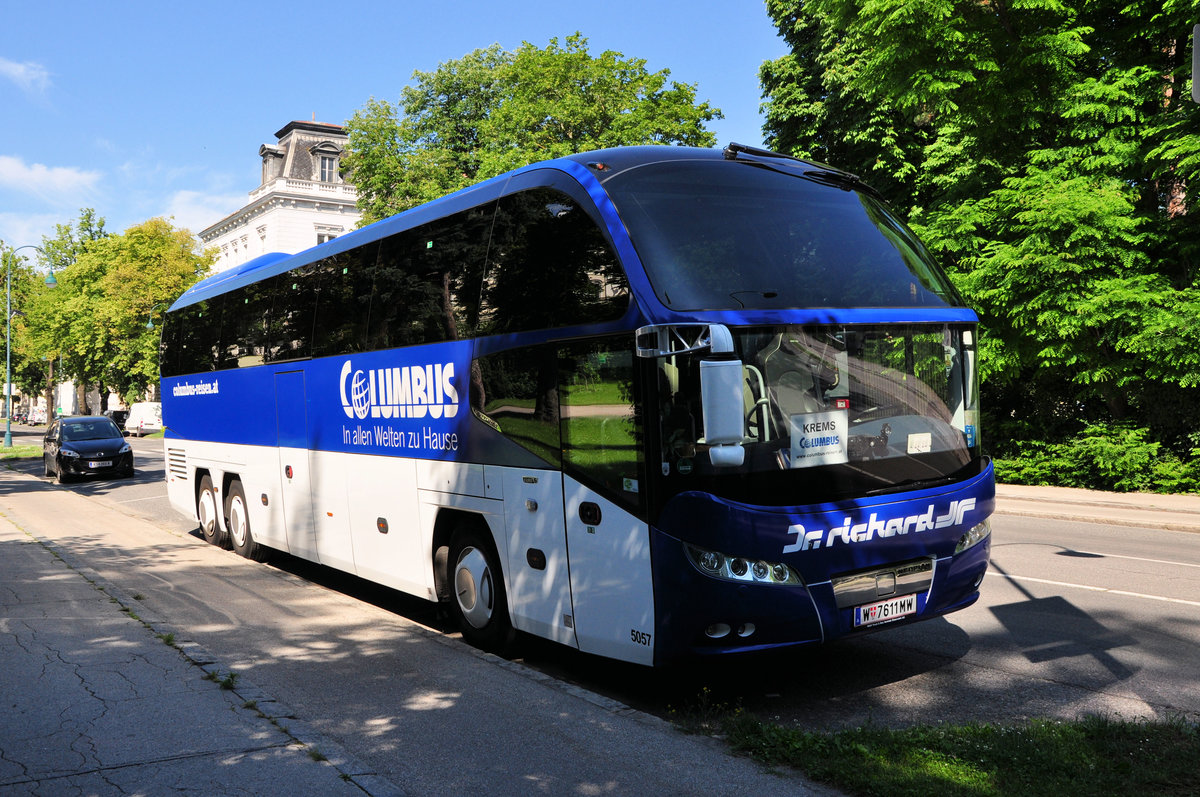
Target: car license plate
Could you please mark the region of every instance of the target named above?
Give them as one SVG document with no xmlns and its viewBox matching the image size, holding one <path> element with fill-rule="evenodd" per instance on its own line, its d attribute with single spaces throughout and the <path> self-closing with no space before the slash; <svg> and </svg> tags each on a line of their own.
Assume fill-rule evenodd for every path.
<svg viewBox="0 0 1200 797">
<path fill-rule="evenodd" d="M 854 608 L 854 623 L 856 627 L 869 625 L 899 618 L 910 614 L 914 614 L 917 610 L 917 595 L 914 593 Z"/>
<path fill-rule="evenodd" d="M 88 467 L 93 469 L 100 468 L 111 467 L 112 463 L 112 460 L 105 460 L 101 461 L 97 460 L 88 461 Z"/>
</svg>

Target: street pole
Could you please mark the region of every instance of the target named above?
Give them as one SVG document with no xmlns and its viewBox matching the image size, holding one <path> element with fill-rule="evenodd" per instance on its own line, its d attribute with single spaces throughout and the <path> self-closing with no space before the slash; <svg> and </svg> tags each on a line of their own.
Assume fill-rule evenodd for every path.
<svg viewBox="0 0 1200 797">
<path fill-rule="evenodd" d="M 12 448 L 11 421 L 11 294 L 11 269 L 16 250 L 9 255 L 9 264 L 6 270 L 6 399 L 4 448 Z"/>
<path fill-rule="evenodd" d="M 11 283 L 11 272 L 17 251 L 26 248 L 31 248 L 36 250 L 44 256 L 44 252 L 37 245 L 24 245 L 11 250 L 8 254 L 8 265 L 6 269 L 6 369 L 5 392 L 5 432 L 3 448 L 12 448 L 11 420 L 11 322 L 12 318 Z"/>
</svg>

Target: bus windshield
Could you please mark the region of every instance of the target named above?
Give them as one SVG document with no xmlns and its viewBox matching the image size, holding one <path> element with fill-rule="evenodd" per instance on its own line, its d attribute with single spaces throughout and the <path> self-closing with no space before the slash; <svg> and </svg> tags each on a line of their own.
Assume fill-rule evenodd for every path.
<svg viewBox="0 0 1200 797">
<path fill-rule="evenodd" d="M 883 325 L 875 326 L 780 326 L 732 330 L 743 369 L 743 405 L 746 415 L 745 460 L 740 467 L 714 467 L 705 452 L 699 368 L 703 353 L 680 354 L 657 359 L 657 404 L 664 489 L 658 492 L 663 501 L 682 491 L 701 490 L 748 504 L 782 506 L 822 502 L 907 487 L 925 486 L 962 476 L 979 454 L 977 387 L 973 331 L 968 325 Z"/>
<path fill-rule="evenodd" d="M 860 192 L 843 190 L 803 177 L 799 171 L 783 171 L 749 162 L 742 164 L 714 161 L 668 161 L 639 167 L 616 174 L 604 183 L 626 225 L 658 298 L 675 311 L 848 307 L 931 307 L 962 306 L 963 302 L 914 236 L 875 199 Z"/>
</svg>

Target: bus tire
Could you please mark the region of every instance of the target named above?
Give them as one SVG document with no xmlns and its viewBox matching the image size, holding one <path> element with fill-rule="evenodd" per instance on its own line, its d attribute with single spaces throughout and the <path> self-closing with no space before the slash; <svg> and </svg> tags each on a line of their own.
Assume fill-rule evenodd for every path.
<svg viewBox="0 0 1200 797">
<path fill-rule="evenodd" d="M 256 561 L 262 561 L 265 557 L 266 550 L 254 540 L 251 530 L 248 507 L 240 481 L 235 480 L 230 483 L 227 493 L 225 512 L 230 540 L 233 550 L 241 556 Z"/>
<path fill-rule="evenodd" d="M 457 528 L 451 539 L 450 552 L 452 596 L 450 603 L 452 612 L 456 617 L 464 639 L 475 647 L 502 654 L 510 648 L 515 636 L 507 610 L 507 600 L 502 571 L 490 539 L 474 524 L 464 523 Z"/>
<path fill-rule="evenodd" d="M 221 526 L 219 522 L 219 514 L 216 493 L 210 476 L 205 475 L 200 482 L 197 500 L 197 514 L 200 532 L 206 541 L 219 547 L 228 547 L 229 535 Z"/>
</svg>

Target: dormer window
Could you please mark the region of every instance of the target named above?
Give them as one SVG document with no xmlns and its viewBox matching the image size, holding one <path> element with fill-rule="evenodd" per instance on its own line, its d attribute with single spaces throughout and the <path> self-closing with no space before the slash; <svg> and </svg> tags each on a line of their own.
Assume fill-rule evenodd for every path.
<svg viewBox="0 0 1200 797">
<path fill-rule="evenodd" d="M 338 158 L 326 155 L 320 155 L 320 182 L 330 183 L 337 182 L 338 172 Z"/>
<path fill-rule="evenodd" d="M 317 178 L 319 182 L 328 184 L 341 182 L 339 168 L 342 151 L 335 143 L 329 140 L 324 140 L 309 147 L 309 152 L 313 159 L 312 164 L 312 176 Z"/>
</svg>

